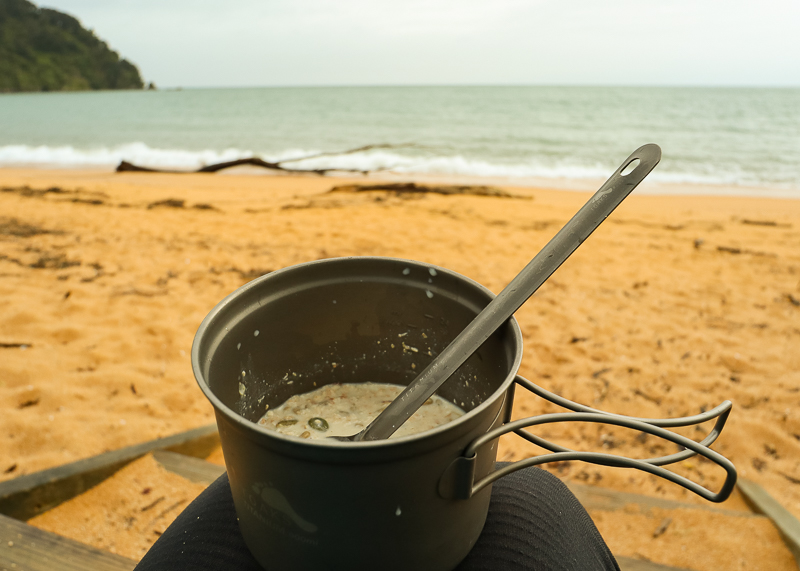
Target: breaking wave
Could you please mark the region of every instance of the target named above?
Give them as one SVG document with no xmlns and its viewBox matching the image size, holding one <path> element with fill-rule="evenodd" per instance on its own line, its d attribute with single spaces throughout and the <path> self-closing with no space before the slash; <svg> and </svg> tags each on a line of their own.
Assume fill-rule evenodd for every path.
<svg viewBox="0 0 800 571">
<path fill-rule="evenodd" d="M 612 164 L 580 164 L 574 156 L 567 159 L 552 157 L 546 160 L 534 159 L 523 162 L 501 162 L 455 155 L 414 154 L 382 149 L 374 149 L 350 154 L 329 154 L 319 157 L 285 162 L 284 167 L 301 169 L 315 169 L 319 168 L 370 171 L 388 171 L 402 174 L 468 176 L 514 179 L 542 178 L 587 179 L 605 179 L 617 166 Z M 154 148 L 140 142 L 110 147 L 100 147 L 84 149 L 68 146 L 50 146 L 12 145 L 0 146 L 0 167 L 69 168 L 114 168 L 123 160 L 145 167 L 181 170 L 194 170 L 206 165 L 256 156 L 270 162 L 285 161 L 318 154 L 319 149 L 286 149 L 279 152 L 255 152 L 249 149 L 195 150 Z M 673 165 L 671 170 L 662 165 L 649 176 L 649 180 L 667 183 L 681 183 L 739 185 L 775 185 L 775 181 L 761 181 L 756 173 L 734 168 L 713 168 L 708 165 Z"/>
</svg>

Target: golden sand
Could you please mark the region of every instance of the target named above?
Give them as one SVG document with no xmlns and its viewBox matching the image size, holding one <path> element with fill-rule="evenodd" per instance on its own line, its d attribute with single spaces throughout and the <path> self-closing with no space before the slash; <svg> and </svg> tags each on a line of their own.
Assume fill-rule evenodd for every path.
<svg viewBox="0 0 800 571">
<path fill-rule="evenodd" d="M 794 557 L 783 543 L 777 530 L 766 517 L 735 517 L 704 510 L 683 508 L 668 510 L 654 508 L 644 512 L 631 505 L 621 512 L 590 511 L 591 516 L 613 554 L 656 562 L 662 565 L 699 571 L 722 570 L 772 571 L 794 571 L 797 567 Z"/>
<path fill-rule="evenodd" d="M 106 480 L 79 496 L 28 521 L 31 525 L 137 561 L 141 559 L 156 540 L 196 496 L 206 488 L 204 484 L 195 483 L 164 469 L 150 454 L 131 463 Z"/>
<path fill-rule="evenodd" d="M 384 192 L 326 194 L 333 185 L 364 180 L 285 176 L 186 175 L 0 169 L 0 422 L 0 480 L 10 478 L 213 422 L 213 411 L 194 381 L 188 356 L 194 334 L 203 317 L 224 296 L 258 275 L 297 263 L 335 256 L 374 255 L 409 258 L 453 269 L 498 292 L 587 200 L 588 193 L 526 188 L 508 189 L 531 199 L 433 195 L 400 196 Z M 797 517 L 800 512 L 800 200 L 698 196 L 650 196 L 633 194 L 517 314 L 526 341 L 521 375 L 552 391 L 603 410 L 647 417 L 692 415 L 730 398 L 735 404 L 731 418 L 715 449 L 732 459 L 743 476 L 759 483 Z M 675 447 L 596 425 L 547 426 L 536 432 L 571 447 L 644 457 L 674 452 Z M 562 479 L 702 503 L 676 486 L 643 473 L 573 464 L 551 467 Z M 722 483 L 722 472 L 703 460 L 684 461 L 676 471 L 715 489 Z M 501 442 L 500 459 L 512 460 L 542 452 L 518 438 L 509 436 Z M 557 410 L 518 389 L 515 404 L 516 418 Z M 681 432 L 699 439 L 702 432 L 692 429 Z M 727 507 L 742 507 L 736 496 Z"/>
</svg>

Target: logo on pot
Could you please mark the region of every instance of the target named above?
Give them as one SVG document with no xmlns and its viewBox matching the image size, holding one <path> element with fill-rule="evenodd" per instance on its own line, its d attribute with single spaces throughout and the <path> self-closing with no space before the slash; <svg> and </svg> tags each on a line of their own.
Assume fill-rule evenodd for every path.
<svg viewBox="0 0 800 571">
<path fill-rule="evenodd" d="M 256 497 L 260 498 L 262 505 L 262 514 L 264 506 L 273 512 L 272 517 L 279 514 L 279 519 L 292 521 L 291 522 L 303 531 L 307 533 L 315 533 L 318 528 L 316 525 L 303 519 L 293 508 L 284 494 L 267 483 L 254 483 L 251 488 Z"/>
</svg>

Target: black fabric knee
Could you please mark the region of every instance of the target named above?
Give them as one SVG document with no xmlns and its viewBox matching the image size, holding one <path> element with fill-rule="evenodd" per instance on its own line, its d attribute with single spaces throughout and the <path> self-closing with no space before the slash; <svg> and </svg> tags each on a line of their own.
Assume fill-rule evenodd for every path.
<svg viewBox="0 0 800 571">
<path fill-rule="evenodd" d="M 173 522 L 155 543 L 136 567 L 136 571 L 264 571 L 249 551 L 240 532 L 227 473 L 216 480 L 193 501 Z"/>
<path fill-rule="evenodd" d="M 474 547 L 456 570 L 460 571 L 533 570 L 572 571 L 619 570 L 617 563 L 589 515 L 571 491 L 555 476 L 537 467 L 520 470 L 502 478 L 494 483 L 486 524 Z"/>
<path fill-rule="evenodd" d="M 539 570 L 570 571 L 619 570 L 617 564 L 588 514 L 575 497 L 559 479 L 544 470 L 530 468 L 516 472 L 497 481 L 493 487 L 489 511 L 485 527 L 474 548 L 459 566 L 457 571 L 490 571 Z M 183 511 L 156 542 L 137 566 L 134 571 L 263 571 L 246 546 L 239 530 L 227 475 L 223 475 L 211 485 Z"/>
</svg>

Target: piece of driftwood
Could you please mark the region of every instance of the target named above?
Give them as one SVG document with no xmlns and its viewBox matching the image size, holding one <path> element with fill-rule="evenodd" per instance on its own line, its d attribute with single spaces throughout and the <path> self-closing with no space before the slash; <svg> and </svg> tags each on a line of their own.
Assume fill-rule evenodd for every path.
<svg viewBox="0 0 800 571">
<path fill-rule="evenodd" d="M 147 209 L 160 208 L 158 207 L 179 208 L 185 208 L 185 200 L 179 199 L 170 198 L 150 203 L 147 205 Z"/>
<path fill-rule="evenodd" d="M 791 228 L 792 225 L 787 223 L 779 223 L 775 221 L 769 220 L 757 220 L 743 219 L 740 223 L 747 225 L 765 226 L 772 227 Z"/>
<path fill-rule="evenodd" d="M 0 569 L 26 571 L 130 571 L 136 566 L 137 562 L 122 556 L 110 553 L 26 524 L 10 517 L 0 515 Z"/>
<path fill-rule="evenodd" d="M 419 148 L 416 144 L 371 144 L 338 152 L 325 152 L 285 159 L 273 162 L 265 161 L 257 157 L 251 157 L 207 165 L 196 170 L 187 171 L 183 170 L 158 169 L 139 166 L 123 160 L 116 168 L 116 172 L 139 172 L 162 173 L 214 173 L 226 169 L 239 166 L 254 166 L 274 170 L 293 173 L 325 175 L 330 172 L 348 172 L 366 174 L 388 169 L 383 168 L 373 169 L 326 168 L 312 169 L 297 169 L 283 166 L 287 163 L 297 162 L 327 156 L 338 156 L 363 152 L 376 149 Z"/>
<path fill-rule="evenodd" d="M 408 183 L 383 183 L 360 185 L 354 184 L 334 186 L 329 192 L 354 192 L 387 191 L 399 194 L 419 194 L 430 193 L 446 195 L 470 195 L 509 198 L 517 198 L 528 199 L 532 197 L 511 194 L 499 188 L 482 185 L 427 185 L 410 182 Z"/>
<path fill-rule="evenodd" d="M 131 446 L 54 468 L 22 476 L 0 483 L 0 514 L 4 514 L 19 520 L 27 520 L 56 506 L 76 496 L 101 482 L 132 461 L 150 452 L 157 450 L 166 450 L 196 457 L 207 457 L 219 443 L 216 425 L 209 425 L 175 435 Z"/>
<path fill-rule="evenodd" d="M 222 170 L 238 166 L 255 166 L 273 170 L 295 173 L 300 173 L 324 175 L 330 171 L 355 172 L 365 174 L 370 171 L 355 169 L 293 169 L 284 167 L 279 163 L 273 163 L 265 161 L 256 157 L 242 159 L 209 165 L 203 167 L 199 169 L 189 171 L 166 169 L 158 169 L 139 166 L 122 160 L 117 167 L 115 172 L 132 172 L 165 173 L 179 174 L 184 173 L 213 173 Z"/>
<path fill-rule="evenodd" d="M 770 518 L 780 533 L 784 541 L 791 551 L 800 568 L 800 522 L 762 487 L 753 481 L 739 478 L 737 482 L 737 486 L 747 502 L 756 512 L 761 513 Z"/>
</svg>

